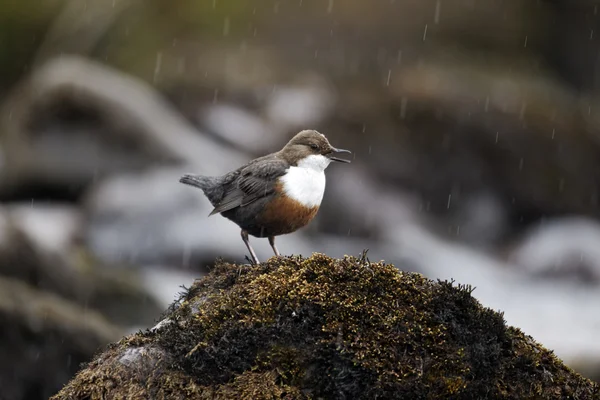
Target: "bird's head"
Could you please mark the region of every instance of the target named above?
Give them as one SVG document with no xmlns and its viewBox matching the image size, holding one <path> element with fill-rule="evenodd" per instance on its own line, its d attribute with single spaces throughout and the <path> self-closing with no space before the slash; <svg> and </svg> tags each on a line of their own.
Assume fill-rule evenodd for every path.
<svg viewBox="0 0 600 400">
<path fill-rule="evenodd" d="M 350 160 L 337 157 L 340 153 L 352 153 L 348 150 L 336 148 L 332 146 L 324 135 L 314 130 L 303 130 L 294 136 L 284 147 L 278 154 L 292 165 L 302 167 L 324 170 L 332 161 L 346 163 L 350 163 Z"/>
</svg>

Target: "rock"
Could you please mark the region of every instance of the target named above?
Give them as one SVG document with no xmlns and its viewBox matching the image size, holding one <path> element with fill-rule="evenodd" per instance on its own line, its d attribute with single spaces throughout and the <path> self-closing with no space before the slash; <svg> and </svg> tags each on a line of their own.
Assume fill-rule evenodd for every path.
<svg viewBox="0 0 600 400">
<path fill-rule="evenodd" d="M 126 326 L 137 325 L 149 325 L 159 316 L 162 309 L 152 292 L 144 286 L 144 280 L 139 271 L 108 265 L 92 255 L 82 244 L 81 214 L 77 209 L 63 205 L 35 204 L 14 204 L 0 209 L 0 276 L 15 278 L 41 289 L 51 292 L 83 306 L 100 311 L 114 323 Z"/>
<path fill-rule="evenodd" d="M 306 129 L 305 126 L 315 126 L 320 123 L 332 112 L 335 101 L 335 97 L 330 82 L 322 78 L 314 77 L 306 77 L 304 82 L 298 82 L 294 84 L 284 85 L 279 85 L 270 94 L 266 100 L 266 105 L 265 112 L 270 122 L 284 131 Z"/>
<path fill-rule="evenodd" d="M 600 281 L 600 223 L 591 219 L 580 217 L 565 217 L 546 220 L 524 232 L 523 237 L 515 239 L 508 253 L 508 261 L 533 275 L 562 281 L 571 280 L 593 285 L 597 285 Z"/>
<path fill-rule="evenodd" d="M 226 141 L 233 147 L 250 151 L 254 154 L 268 154 L 272 149 L 274 140 L 277 136 L 277 132 L 258 116 L 243 108 L 232 105 L 224 104 L 212 104 L 201 110 L 199 118 L 200 123 L 207 131 L 212 132 L 220 138 Z"/>
<path fill-rule="evenodd" d="M 255 102 L 262 109 L 255 110 L 245 109 L 237 105 L 231 100 L 241 103 L 240 99 L 226 99 L 219 102 L 212 101 L 202 107 L 197 118 L 198 124 L 221 139 L 226 141 L 231 147 L 258 155 L 263 155 L 272 151 L 276 151 L 291 138 L 290 133 L 317 126 L 330 115 L 333 110 L 336 97 L 330 83 L 321 77 L 308 74 L 296 80 L 285 84 L 281 83 L 272 87 L 262 88 L 252 91 Z M 246 94 L 245 90 L 240 93 Z"/>
<path fill-rule="evenodd" d="M 30 189 L 53 188 L 64 196 L 75 197 L 97 179 L 121 171 L 139 170 L 157 164 L 187 163 L 209 173 L 244 156 L 232 149 L 223 152 L 219 144 L 202 134 L 188 122 L 164 99 L 145 82 L 96 62 L 73 56 L 62 56 L 49 61 L 33 71 L 10 95 L 0 109 L 1 146 L 0 197 L 11 198 Z"/>
<path fill-rule="evenodd" d="M 82 216 L 80 211 L 73 206 L 64 204 L 37 203 L 33 201 L 28 204 L 17 203 L 5 206 L 11 220 L 18 229 L 38 248 L 43 251 L 56 254 L 65 254 L 81 240 L 81 232 Z"/>
<path fill-rule="evenodd" d="M 351 257 L 337 260 L 316 253 L 310 258 L 273 258 L 258 266 L 218 263 L 208 276 L 196 282 L 169 310 L 156 328 L 126 337 L 98 356 L 52 399 L 149 398 L 201 398 L 231 399 L 303 398 L 354 399 L 389 398 L 524 399 L 600 398 L 600 387 L 568 368 L 548 350 L 516 328 L 506 325 L 501 314 L 483 307 L 472 297 L 470 288 L 446 282 L 433 282 L 418 274 L 399 272 L 394 266 Z"/>
<path fill-rule="evenodd" d="M 2 390 L 2 398 L 14 400 L 25 400 L 46 399 L 60 389 L 74 374 L 80 367 L 81 363 L 89 361 L 99 348 L 121 337 L 122 331 L 108 322 L 98 313 L 64 300 L 53 294 L 37 290 L 21 281 L 0 277 L 0 321 L 2 328 L 0 335 L 0 350 L 2 357 L 0 364 L 0 386 Z"/>
<path fill-rule="evenodd" d="M 495 195 L 511 212 L 512 223 L 517 229 L 544 216 L 572 214 L 598 216 L 598 195 L 596 187 L 600 177 L 596 172 L 600 150 L 593 132 L 600 126 L 588 114 L 598 106 L 593 99 L 585 98 L 542 73 L 533 77 L 524 69 L 502 74 L 494 68 L 484 68 L 465 61 L 445 64 L 424 61 L 421 65 L 398 68 L 392 71 L 391 93 L 395 99 L 395 118 L 398 129 L 397 146 L 391 146 L 392 138 L 386 140 L 388 147 L 379 149 L 381 158 L 397 163 L 387 167 L 389 177 L 418 187 L 439 214 L 447 214 L 460 208 L 472 194 L 485 190 Z M 395 151 L 396 160 L 389 155 Z M 448 205 L 449 195 L 453 201 Z"/>
</svg>

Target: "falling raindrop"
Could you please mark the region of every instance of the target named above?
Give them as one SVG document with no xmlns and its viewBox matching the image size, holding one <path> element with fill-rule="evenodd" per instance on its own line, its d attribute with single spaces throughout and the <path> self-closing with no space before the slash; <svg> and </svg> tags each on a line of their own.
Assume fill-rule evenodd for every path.
<svg viewBox="0 0 600 400">
<path fill-rule="evenodd" d="M 158 76 L 161 70 L 162 64 L 162 54 L 163 53 L 159 52 L 157 54 L 155 67 L 153 79 L 153 82 L 156 83 L 157 81 Z"/>
<path fill-rule="evenodd" d="M 224 20 L 223 31 L 223 36 L 228 36 L 230 31 L 230 19 L 227 15 Z"/>
<path fill-rule="evenodd" d="M 520 112 L 519 115 L 519 119 L 523 120 L 525 112 L 526 111 L 527 103 L 525 102 L 523 102 L 521 106 Z"/>
<path fill-rule="evenodd" d="M 407 98 L 406 97 L 402 97 L 401 100 L 401 104 L 400 115 L 401 119 L 404 119 L 406 115 L 407 102 Z"/>
</svg>

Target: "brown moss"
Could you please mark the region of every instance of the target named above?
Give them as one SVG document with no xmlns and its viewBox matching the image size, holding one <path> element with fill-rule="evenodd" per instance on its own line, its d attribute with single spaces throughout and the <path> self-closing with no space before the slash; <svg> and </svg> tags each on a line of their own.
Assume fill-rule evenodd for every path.
<svg viewBox="0 0 600 400">
<path fill-rule="evenodd" d="M 524 399 L 600 398 L 597 385 L 568 369 L 554 355 L 517 329 L 506 326 L 501 315 L 480 305 L 471 295 L 471 289 L 446 282 L 433 282 L 418 274 L 401 272 L 393 266 L 349 257 L 339 261 L 317 254 L 307 259 L 299 257 L 274 258 L 258 266 L 236 265 L 219 262 L 209 276 L 199 281 L 170 308 L 161 327 L 125 339 L 97 359 L 58 394 L 55 399 L 131 397 L 174 398 L 289 398 L 354 398 L 476 399 L 483 398 Z"/>
</svg>

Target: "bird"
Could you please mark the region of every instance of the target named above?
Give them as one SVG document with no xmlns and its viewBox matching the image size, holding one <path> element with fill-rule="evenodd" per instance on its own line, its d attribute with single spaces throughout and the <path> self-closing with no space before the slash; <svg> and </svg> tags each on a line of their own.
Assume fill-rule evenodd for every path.
<svg viewBox="0 0 600 400">
<path fill-rule="evenodd" d="M 290 139 L 281 150 L 255 159 L 232 171 L 221 176 L 205 176 L 188 173 L 182 176 L 178 182 L 201 189 L 214 208 L 208 216 L 219 214 L 237 224 L 241 229 L 241 237 L 249 252 L 254 264 L 260 263 L 249 241 L 249 235 L 259 238 L 267 238 L 272 249 L 276 256 L 281 256 L 275 244 L 275 237 L 293 232 L 307 225 L 316 215 L 324 195 L 326 181 L 324 172 L 331 162 L 350 163 L 347 159 L 336 157 L 341 153 L 352 154 L 351 151 L 333 147 L 322 133 L 315 130 L 302 130 Z"/>
</svg>

